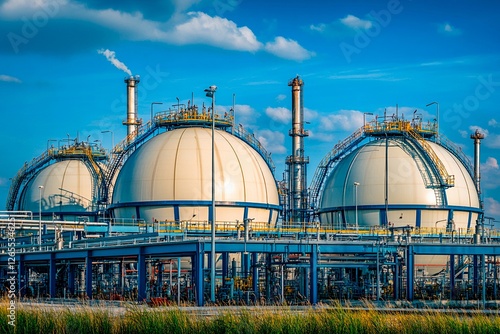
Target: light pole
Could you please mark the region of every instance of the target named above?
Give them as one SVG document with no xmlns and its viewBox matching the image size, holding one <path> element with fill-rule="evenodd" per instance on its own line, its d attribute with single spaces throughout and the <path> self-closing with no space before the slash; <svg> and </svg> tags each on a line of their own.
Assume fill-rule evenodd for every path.
<svg viewBox="0 0 500 334">
<path fill-rule="evenodd" d="M 153 118 L 154 120 L 153 113 L 153 105 L 157 104 L 159 105 L 164 103 L 160 102 L 152 102 L 151 105 L 151 122 L 153 125 Z"/>
<path fill-rule="evenodd" d="M 366 112 L 364 113 L 363 114 L 363 129 L 367 128 L 366 127 L 366 115 L 372 115 L 374 114 L 370 112 Z"/>
<path fill-rule="evenodd" d="M 358 182 L 354 182 L 355 196 L 355 222 L 356 230 L 357 234 L 359 232 L 358 227 L 358 213 L 357 196 L 357 192 L 358 186 L 361 184 Z"/>
<path fill-rule="evenodd" d="M 41 250 L 42 239 L 41 235 L 42 231 L 41 219 L 42 205 L 42 191 L 44 188 L 44 186 L 39 186 L 39 225 L 38 240 L 39 246 L 39 250 Z"/>
<path fill-rule="evenodd" d="M 207 97 L 211 97 L 212 101 L 212 111 L 211 115 L 212 119 L 211 134 L 212 139 L 211 144 L 211 149 L 212 157 L 211 155 L 212 165 L 212 176 L 211 180 L 212 190 L 212 200 L 211 207 L 212 205 L 211 215 L 210 219 L 212 223 L 211 228 L 211 301 L 215 303 L 215 268 L 216 262 L 215 255 L 216 257 L 215 248 L 215 218 L 216 220 L 215 207 L 215 157 L 214 148 L 215 144 L 214 140 L 215 118 L 214 110 L 215 106 L 215 93 L 217 88 L 214 84 L 207 89 L 204 90 Z"/>
<path fill-rule="evenodd" d="M 108 130 L 101 131 L 102 134 L 107 133 L 111 133 L 112 145 L 111 152 L 113 152 L 114 148 L 114 135 L 113 131 L 109 130 Z"/>
<path fill-rule="evenodd" d="M 439 138 L 439 103 L 434 101 L 432 102 L 427 104 L 426 107 L 430 106 L 434 104 L 436 104 L 437 108 L 437 112 L 436 121 L 437 125 L 436 126 L 436 137 Z"/>
</svg>

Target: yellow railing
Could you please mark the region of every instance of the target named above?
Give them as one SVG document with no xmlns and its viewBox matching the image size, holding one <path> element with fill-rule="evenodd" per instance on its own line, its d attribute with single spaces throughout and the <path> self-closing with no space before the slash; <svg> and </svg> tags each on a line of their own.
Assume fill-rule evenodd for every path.
<svg viewBox="0 0 500 334">
<path fill-rule="evenodd" d="M 455 183 L 454 175 L 449 175 L 445 167 L 441 161 L 432 148 L 425 139 L 420 136 L 414 129 L 410 128 L 408 132 L 424 149 L 438 169 L 441 176 L 446 186 L 453 187 Z"/>
</svg>

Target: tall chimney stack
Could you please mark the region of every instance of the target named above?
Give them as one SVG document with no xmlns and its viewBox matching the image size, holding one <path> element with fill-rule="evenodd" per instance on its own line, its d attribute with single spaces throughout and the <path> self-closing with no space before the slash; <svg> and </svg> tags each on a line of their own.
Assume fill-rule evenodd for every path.
<svg viewBox="0 0 500 334">
<path fill-rule="evenodd" d="M 303 91 L 302 86 L 304 85 L 303 80 L 297 76 L 287 84 L 292 87 L 292 129 L 288 132 L 292 139 L 292 155 L 287 158 L 286 162 L 288 166 L 289 186 L 289 198 L 288 202 L 290 207 L 290 220 L 295 223 L 305 223 L 307 217 L 306 213 L 308 208 L 308 198 L 306 180 L 307 179 L 306 166 L 309 161 L 308 157 L 304 157 L 304 149 L 303 138 L 308 136 L 308 132 L 304 130 L 303 109 Z"/>
<path fill-rule="evenodd" d="M 138 126 L 142 123 L 137 117 L 137 86 L 140 81 L 140 77 L 138 75 L 134 76 L 130 76 L 124 79 L 124 81 L 127 85 L 127 119 L 122 124 L 127 126 L 127 136 L 128 140 L 132 140 L 135 137 Z"/>
</svg>

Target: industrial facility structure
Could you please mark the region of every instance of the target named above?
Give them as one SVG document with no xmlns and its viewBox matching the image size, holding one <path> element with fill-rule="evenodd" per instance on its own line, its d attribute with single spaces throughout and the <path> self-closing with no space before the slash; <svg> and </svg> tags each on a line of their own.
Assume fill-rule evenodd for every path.
<svg viewBox="0 0 500 334">
<path fill-rule="evenodd" d="M 477 132 L 471 136 L 475 146 L 474 165 L 455 145 L 440 134 L 438 122 L 426 122 L 416 111 L 409 120 L 402 115 L 364 115 L 363 126 L 331 149 L 316 168 L 311 184 L 307 187 L 307 167 L 310 161 L 306 155 L 303 103 L 304 81 L 297 76 L 289 82 L 292 94 L 291 155 L 287 157 L 285 179 L 278 182 L 271 156 L 253 135 L 234 123 L 234 106 L 229 112 L 218 114 L 215 107 L 215 85 L 205 91 L 212 100 L 212 106 L 196 106 L 193 101 L 153 115 L 145 124 L 138 118 L 136 86 L 141 82 L 137 75 L 124 79 L 127 86 L 127 136 L 108 152 L 96 144 L 69 138 L 47 147 L 47 151 L 22 167 L 13 179 L 5 211 L 0 213 L 3 235 L 0 260 L 7 264 L 9 256 L 15 258 L 16 270 L 2 268 L 0 278 L 16 277 L 21 297 L 132 299 L 154 303 L 179 303 L 183 301 L 201 306 L 207 303 L 315 303 L 338 299 L 408 300 L 436 298 L 498 300 L 498 235 L 485 227 L 480 191 L 479 148 L 483 135 Z"/>
</svg>

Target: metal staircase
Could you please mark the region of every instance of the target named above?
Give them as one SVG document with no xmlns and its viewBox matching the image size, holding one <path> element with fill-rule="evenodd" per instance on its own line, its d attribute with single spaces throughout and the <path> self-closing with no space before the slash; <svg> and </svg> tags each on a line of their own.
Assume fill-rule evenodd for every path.
<svg viewBox="0 0 500 334">
<path fill-rule="evenodd" d="M 463 151 L 460 147 L 455 144 L 443 135 L 440 135 L 440 144 L 444 147 L 456 157 L 462 164 L 466 169 L 471 177 L 474 178 L 473 164 L 471 161 Z"/>
<path fill-rule="evenodd" d="M 319 194 L 323 187 L 325 178 L 326 178 L 329 169 L 333 167 L 333 164 L 339 160 L 363 140 L 366 138 L 363 126 L 348 137 L 334 146 L 332 150 L 322 159 L 315 171 L 311 184 L 310 192 L 311 196 L 311 203 L 315 208 L 320 203 L 317 203 Z"/>
<path fill-rule="evenodd" d="M 30 163 L 26 162 L 20 169 L 12 180 L 12 185 L 11 185 L 7 199 L 6 208 L 9 212 L 10 211 L 14 210 L 14 206 L 17 199 L 18 194 L 22 184 L 27 180 L 42 166 L 49 162 L 52 158 L 51 151 L 46 151 L 39 156 L 33 159 Z"/>
<path fill-rule="evenodd" d="M 413 128 L 409 128 L 407 132 L 423 149 L 424 151 L 431 160 L 434 165 L 439 173 L 441 186 L 448 188 L 449 187 L 453 187 L 455 184 L 455 180 L 454 175 L 449 175 L 445 167 L 441 161 L 432 148 L 425 139 L 420 136 Z"/>
<path fill-rule="evenodd" d="M 413 137 L 407 137 L 407 140 L 401 141 L 396 141 L 396 144 L 404 151 L 411 156 L 421 174 L 423 180 L 426 188 L 433 188 L 436 200 L 436 205 L 441 206 L 447 204 L 446 195 L 443 191 L 440 180 L 437 176 L 436 170 L 433 166 L 433 162 L 425 156 L 425 152 L 422 148 L 419 143 L 415 141 Z"/>
<path fill-rule="evenodd" d="M 105 182 L 106 200 L 110 200 L 114 185 L 114 178 L 115 174 L 121 166 L 126 158 L 130 156 L 133 152 L 145 142 L 147 138 L 155 132 L 159 127 L 153 122 L 150 121 L 143 125 L 136 128 L 138 129 L 133 132 L 119 143 L 112 149 L 111 156 L 106 171 Z"/>
</svg>

